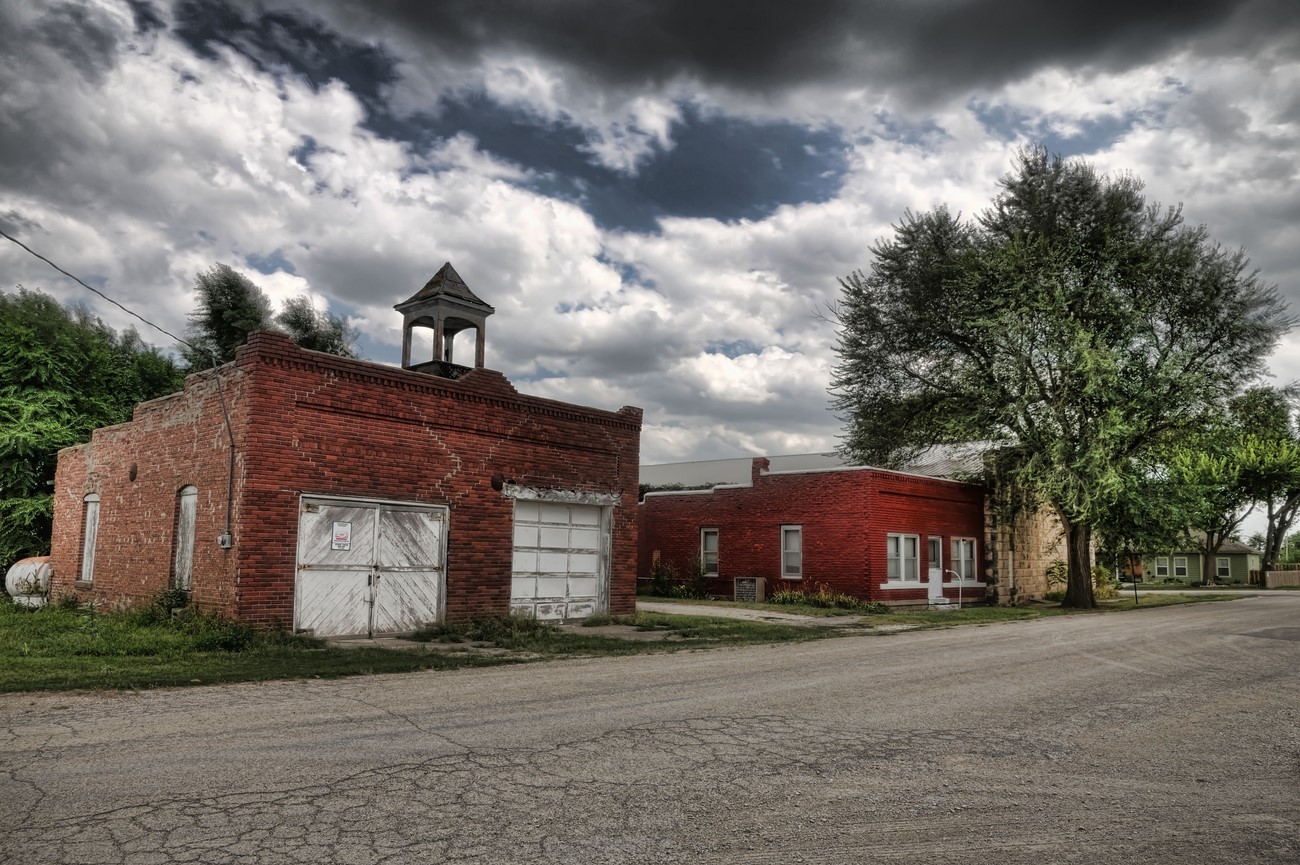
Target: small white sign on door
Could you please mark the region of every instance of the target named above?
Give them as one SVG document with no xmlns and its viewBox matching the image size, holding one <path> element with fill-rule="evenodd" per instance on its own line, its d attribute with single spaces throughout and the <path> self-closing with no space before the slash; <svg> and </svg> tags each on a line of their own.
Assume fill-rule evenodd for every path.
<svg viewBox="0 0 1300 865">
<path fill-rule="evenodd" d="M 351 543 L 351 527 L 352 525 L 350 521 L 335 521 L 333 524 L 333 531 L 332 550 L 350 551 Z"/>
</svg>

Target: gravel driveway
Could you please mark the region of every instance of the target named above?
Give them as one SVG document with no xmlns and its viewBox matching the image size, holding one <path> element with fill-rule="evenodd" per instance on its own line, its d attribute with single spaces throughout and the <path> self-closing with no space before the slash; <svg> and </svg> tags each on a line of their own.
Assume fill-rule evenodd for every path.
<svg viewBox="0 0 1300 865">
<path fill-rule="evenodd" d="M 1293 863 L 1300 853 L 1300 596 L 1287 595 L 1096 616 L 1081 616 L 760 647 L 328 681 L 283 682 L 134 693 L 0 696 L 0 862 L 9 863 L 527 863 L 684 862 Z"/>
</svg>

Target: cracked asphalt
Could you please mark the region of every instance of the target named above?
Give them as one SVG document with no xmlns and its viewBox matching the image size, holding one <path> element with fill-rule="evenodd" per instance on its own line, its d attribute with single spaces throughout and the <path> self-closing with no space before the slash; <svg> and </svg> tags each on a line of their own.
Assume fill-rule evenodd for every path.
<svg viewBox="0 0 1300 865">
<path fill-rule="evenodd" d="M 1189 606 L 774 646 L 325 681 L 300 681 L 129 693 L 0 695 L 0 863 L 326 863 L 955 862 L 1300 863 L 1300 595 L 1284 595 Z"/>
</svg>

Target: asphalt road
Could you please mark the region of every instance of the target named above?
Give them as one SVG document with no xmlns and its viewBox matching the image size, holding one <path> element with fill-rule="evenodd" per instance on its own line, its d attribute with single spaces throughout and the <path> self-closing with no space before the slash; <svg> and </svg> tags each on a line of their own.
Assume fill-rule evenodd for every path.
<svg viewBox="0 0 1300 865">
<path fill-rule="evenodd" d="M 1290 594 L 1222 603 L 755 648 L 332 681 L 288 682 L 121 694 L 0 696 L 0 863 L 533 863 L 715 862 L 1300 863 L 1300 596 Z"/>
</svg>

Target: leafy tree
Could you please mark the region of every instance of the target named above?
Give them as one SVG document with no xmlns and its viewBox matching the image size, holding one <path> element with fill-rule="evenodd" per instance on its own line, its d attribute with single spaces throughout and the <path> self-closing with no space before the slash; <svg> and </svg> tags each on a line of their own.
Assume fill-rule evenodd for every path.
<svg viewBox="0 0 1300 865">
<path fill-rule="evenodd" d="M 210 368 L 214 357 L 221 363 L 233 360 L 237 349 L 246 342 L 249 334 L 258 330 L 282 330 L 302 347 L 347 357 L 357 357 L 355 346 L 357 332 L 340 315 L 316 312 L 307 296 L 291 297 L 278 315 L 273 315 L 270 300 L 260 287 L 227 265 L 219 263 L 196 276 L 195 287 L 198 298 L 198 309 L 190 316 L 186 342 L 178 347 L 191 370 Z"/>
<path fill-rule="evenodd" d="M 1169 464 L 1172 486 L 1177 489 L 1185 516 L 1188 542 L 1200 553 L 1202 582 L 1209 583 L 1211 579 L 1210 563 L 1225 542 L 1235 534 L 1252 509 L 1254 497 L 1243 476 L 1249 440 L 1238 435 L 1225 432 L 1179 448 L 1173 454 Z"/>
<path fill-rule="evenodd" d="M 1265 574 L 1283 558 L 1283 544 L 1300 510 L 1300 435 L 1292 416 L 1292 404 L 1297 395 L 1295 387 L 1279 388 L 1258 387 L 1250 389 L 1233 403 L 1233 408 L 1247 432 L 1243 438 L 1242 481 L 1256 502 L 1263 505 L 1267 521 L 1262 548 L 1263 553 L 1262 570 Z"/>
<path fill-rule="evenodd" d="M 82 308 L 66 309 L 48 295 L 18 287 L 14 294 L 0 292 L 0 570 L 21 557 L 48 553 L 52 513 L 52 487 L 58 449 L 88 441 L 93 429 L 129 420 L 134 404 L 177 390 L 183 382 L 174 361 L 144 344 L 133 328 L 119 334 Z"/>
<path fill-rule="evenodd" d="M 318 313 L 307 296 L 298 296 L 288 300 L 275 320 L 297 344 L 304 348 L 350 358 L 357 357 L 356 347 L 357 329 L 348 325 L 343 317 L 330 312 Z"/>
<path fill-rule="evenodd" d="M 1293 322 L 1277 289 L 1262 283 L 1242 251 L 1228 251 L 1211 242 L 1204 228 L 1185 226 L 1180 210 L 1148 206 L 1136 176 L 1104 177 L 1083 161 L 1054 158 L 1042 147 L 1023 150 L 991 206 L 971 222 L 940 208 L 923 214 L 906 213 L 892 235 L 873 244 L 870 273 L 856 272 L 840 282 L 838 362 L 831 391 L 847 425 L 841 449 L 852 459 L 895 466 L 930 444 L 985 440 L 1010 449 L 1004 477 L 1029 491 L 1061 518 L 1068 550 L 1067 606 L 1095 607 L 1091 576 L 1092 535 L 1119 522 L 1114 515 L 1134 508 L 1133 496 L 1161 455 L 1225 410 L 1227 401 L 1263 370 L 1264 358 Z"/>
<path fill-rule="evenodd" d="M 182 344 L 179 349 L 191 369 L 211 368 L 214 356 L 219 362 L 233 361 L 236 349 L 246 342 L 249 332 L 273 328 L 270 302 L 264 291 L 249 279 L 225 264 L 219 263 L 195 276 L 195 289 L 198 296 L 198 308 L 190 317 L 186 335 L 189 345 Z"/>
</svg>

